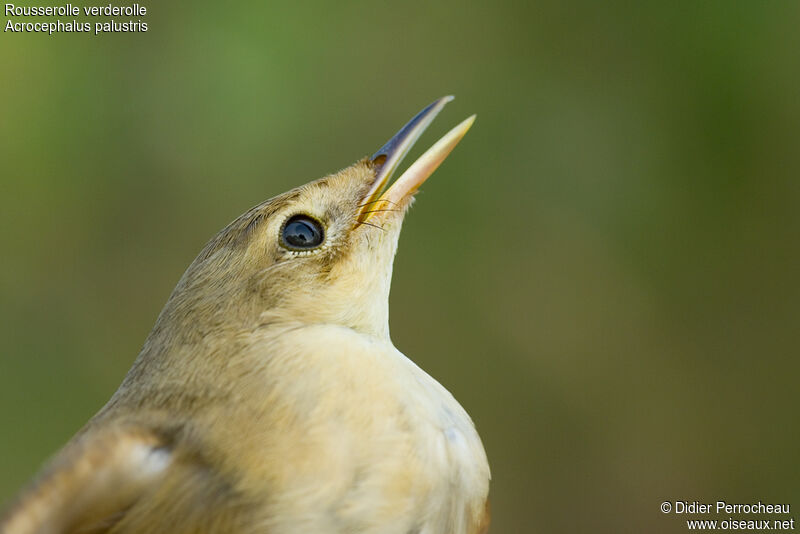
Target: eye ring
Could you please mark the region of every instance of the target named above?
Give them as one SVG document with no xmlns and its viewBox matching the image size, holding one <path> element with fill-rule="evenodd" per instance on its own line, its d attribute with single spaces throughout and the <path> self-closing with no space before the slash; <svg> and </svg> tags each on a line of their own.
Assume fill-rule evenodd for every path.
<svg viewBox="0 0 800 534">
<path fill-rule="evenodd" d="M 310 251 L 320 247 L 323 243 L 325 239 L 325 232 L 322 223 L 316 219 L 308 215 L 300 213 L 292 216 L 287 219 L 281 227 L 279 243 L 285 248 L 292 251 Z"/>
</svg>

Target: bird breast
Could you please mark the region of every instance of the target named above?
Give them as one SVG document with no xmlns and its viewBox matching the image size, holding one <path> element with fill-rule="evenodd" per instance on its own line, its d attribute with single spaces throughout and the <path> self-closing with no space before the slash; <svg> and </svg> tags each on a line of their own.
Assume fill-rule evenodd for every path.
<svg viewBox="0 0 800 534">
<path fill-rule="evenodd" d="M 266 497 L 263 512 L 272 532 L 326 532 L 469 533 L 483 511 L 488 491 L 489 470 L 484 450 L 470 418 L 449 392 L 401 353 L 389 341 L 334 325 L 310 325 L 283 328 L 278 332 L 262 331 L 229 367 L 238 385 L 236 410 L 215 416 L 226 423 L 223 427 L 243 429 L 232 454 L 224 455 L 231 471 L 238 473 L 239 487 L 243 492 Z M 230 437 L 221 429 L 217 438 L 230 450 Z"/>
</svg>

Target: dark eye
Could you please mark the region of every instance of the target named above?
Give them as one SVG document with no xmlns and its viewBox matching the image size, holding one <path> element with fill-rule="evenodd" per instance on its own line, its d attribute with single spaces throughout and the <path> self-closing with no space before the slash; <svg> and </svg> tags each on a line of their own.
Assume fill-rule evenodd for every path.
<svg viewBox="0 0 800 534">
<path fill-rule="evenodd" d="M 305 215 L 294 215 L 284 224 L 281 235 L 281 241 L 282 245 L 291 250 L 308 250 L 313 249 L 321 245 L 324 239 L 324 232 L 321 224 L 317 221 Z"/>
</svg>

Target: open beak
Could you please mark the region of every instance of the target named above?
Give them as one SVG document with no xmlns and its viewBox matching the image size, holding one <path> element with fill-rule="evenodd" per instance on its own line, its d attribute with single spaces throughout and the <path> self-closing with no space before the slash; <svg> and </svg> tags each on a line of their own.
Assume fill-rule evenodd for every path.
<svg viewBox="0 0 800 534">
<path fill-rule="evenodd" d="M 359 224 L 367 221 L 377 213 L 390 209 L 415 192 L 436 169 L 467 132 L 475 119 L 475 114 L 460 123 L 446 134 L 412 164 L 390 187 L 384 191 L 385 187 L 405 156 L 442 108 L 455 97 L 446 96 L 438 99 L 421 111 L 413 118 L 379 150 L 371 158 L 374 163 L 380 166 L 372 186 L 363 201 L 358 217 Z"/>
</svg>

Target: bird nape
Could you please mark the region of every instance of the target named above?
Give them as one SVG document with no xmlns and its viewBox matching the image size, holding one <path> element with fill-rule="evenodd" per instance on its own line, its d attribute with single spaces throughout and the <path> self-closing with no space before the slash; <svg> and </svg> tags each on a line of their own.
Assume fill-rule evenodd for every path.
<svg viewBox="0 0 800 534">
<path fill-rule="evenodd" d="M 441 98 L 426 107 L 370 158 L 254 206 L 217 234 L 188 268 L 167 301 L 132 368 L 112 398 L 49 463 L 9 507 L 0 522 L 2 534 L 63 533 L 289 533 L 476 534 L 488 528 L 489 467 L 481 441 L 467 413 L 445 388 L 395 348 L 389 337 L 388 300 L 393 262 L 402 221 L 415 193 L 467 132 L 474 120 L 473 115 L 448 132 L 387 188 L 388 182 L 416 140 L 452 97 Z"/>
</svg>

